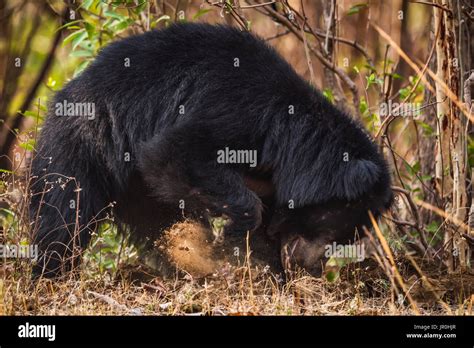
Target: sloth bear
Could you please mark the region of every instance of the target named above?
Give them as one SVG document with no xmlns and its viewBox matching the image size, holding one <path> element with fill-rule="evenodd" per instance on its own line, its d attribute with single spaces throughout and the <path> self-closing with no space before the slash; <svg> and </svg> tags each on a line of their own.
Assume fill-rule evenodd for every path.
<svg viewBox="0 0 474 348">
<path fill-rule="evenodd" d="M 301 77 L 265 42 L 251 34 L 228 26 L 200 24 L 176 24 L 169 27 L 120 40 L 105 47 L 89 67 L 57 93 L 49 108 L 49 114 L 42 128 L 32 166 L 32 175 L 30 215 L 34 242 L 39 245 L 40 257 L 34 268 L 34 276 L 55 277 L 74 267 L 76 256 L 85 248 L 98 225 L 112 214 L 118 226 L 128 230 L 138 243 L 149 244 L 161 231 L 184 216 L 207 220 L 222 216 L 226 222 L 222 234 L 239 234 L 244 238 L 247 231 L 253 231 L 261 225 L 263 211 L 273 212 L 267 234 L 279 242 L 283 253 L 297 265 L 317 273 L 325 244 L 335 242 L 345 243 L 353 240 L 355 228 L 370 224 L 368 210 L 377 216 L 390 205 L 392 198 L 388 168 L 377 147 L 360 125 L 335 107 Z M 267 196 L 268 208 L 261 200 Z"/>
</svg>

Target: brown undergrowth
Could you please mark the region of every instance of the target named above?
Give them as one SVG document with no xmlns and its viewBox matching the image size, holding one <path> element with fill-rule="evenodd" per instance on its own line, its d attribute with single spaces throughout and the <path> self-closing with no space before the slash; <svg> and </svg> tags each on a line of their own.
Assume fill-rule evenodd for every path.
<svg viewBox="0 0 474 348">
<path fill-rule="evenodd" d="M 41 280 L 35 283 L 30 280 L 30 264 L 25 261 L 7 261 L 0 265 L 0 313 L 6 315 L 408 315 L 418 313 L 422 315 L 472 315 L 474 298 L 474 276 L 466 274 L 449 275 L 443 270 L 410 256 L 396 255 L 394 260 L 407 292 L 403 292 L 391 273 L 372 257 L 364 262 L 351 264 L 342 269 L 338 280 L 332 283 L 323 278 L 314 278 L 301 271 L 291 274 L 276 271 L 260 258 L 253 257 L 251 238 L 246 241 L 246 249 L 241 258 L 224 257 L 223 248 L 215 252 L 199 234 L 199 229 L 186 223 L 175 225 L 167 234 L 168 244 L 159 244 L 169 252 L 166 261 L 167 272 L 159 271 L 137 261 L 132 264 L 122 264 L 113 274 L 109 272 L 94 273 L 89 269 L 82 269 L 61 280 Z M 197 259 L 189 256 L 200 250 L 208 250 Z M 178 234 L 190 236 L 190 231 L 197 234 L 188 239 L 178 239 Z M 207 276 L 199 273 L 207 270 Z M 161 252 L 160 259 L 166 257 Z"/>
</svg>

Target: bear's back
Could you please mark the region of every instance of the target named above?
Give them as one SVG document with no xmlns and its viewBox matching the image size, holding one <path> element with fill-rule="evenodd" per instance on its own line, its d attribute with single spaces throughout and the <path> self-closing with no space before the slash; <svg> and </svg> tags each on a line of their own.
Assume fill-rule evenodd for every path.
<svg viewBox="0 0 474 348">
<path fill-rule="evenodd" d="M 303 80 L 298 76 L 287 62 L 278 55 L 276 51 L 262 40 L 250 33 L 228 26 L 191 23 L 175 24 L 163 30 L 154 30 L 140 35 L 132 36 L 110 44 L 103 49 L 92 64 L 84 73 L 87 77 L 90 87 L 105 90 L 123 90 L 122 86 L 127 86 L 127 90 L 142 86 L 143 88 L 178 87 L 187 79 L 192 80 L 197 89 L 205 88 L 210 93 L 236 92 L 236 88 L 252 89 L 254 93 L 276 88 L 278 93 L 288 93 L 296 89 L 301 90 Z M 109 76 L 104 81 L 103 76 Z"/>
</svg>

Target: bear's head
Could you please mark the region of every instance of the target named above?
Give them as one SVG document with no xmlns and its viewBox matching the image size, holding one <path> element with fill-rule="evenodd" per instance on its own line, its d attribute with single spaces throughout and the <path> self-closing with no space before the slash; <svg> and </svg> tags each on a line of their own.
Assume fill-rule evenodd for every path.
<svg viewBox="0 0 474 348">
<path fill-rule="evenodd" d="M 266 234 L 280 242 L 282 266 L 286 269 L 292 269 L 296 266 L 302 267 L 311 274 L 317 276 L 321 275 L 322 267 L 334 250 L 334 245 L 346 246 L 353 243 L 359 237 L 365 237 L 364 226 L 370 229 L 372 225 L 369 210 L 376 219 L 391 206 L 393 198 L 388 171 L 385 166 L 381 166 L 371 185 L 367 185 L 363 179 L 368 175 L 361 175 L 360 181 L 350 179 L 351 185 L 365 185 L 365 192 L 361 194 L 354 194 L 348 197 L 343 195 L 315 204 L 311 204 L 296 208 L 284 207 L 276 208 Z"/>
</svg>

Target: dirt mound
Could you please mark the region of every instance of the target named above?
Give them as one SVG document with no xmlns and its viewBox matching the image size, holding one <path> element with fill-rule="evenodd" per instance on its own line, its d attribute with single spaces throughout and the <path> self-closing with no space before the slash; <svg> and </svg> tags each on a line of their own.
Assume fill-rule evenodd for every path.
<svg viewBox="0 0 474 348">
<path fill-rule="evenodd" d="M 239 267 L 245 265 L 248 259 L 251 266 L 263 268 L 268 266 L 269 270 L 276 273 L 281 272 L 281 268 L 278 248 L 273 241 L 269 240 L 262 231 L 256 231 L 248 235 L 248 246 L 247 242 L 247 235 L 233 236 L 226 236 L 221 244 L 214 243 L 215 238 L 210 230 L 197 223 L 189 222 L 182 222 L 176 224 L 171 228 L 163 233 L 161 237 L 155 242 L 155 250 L 148 258 L 148 263 L 164 277 L 174 276 L 179 271 L 190 275 L 194 278 L 202 278 L 219 272 L 230 267 Z"/>
</svg>

